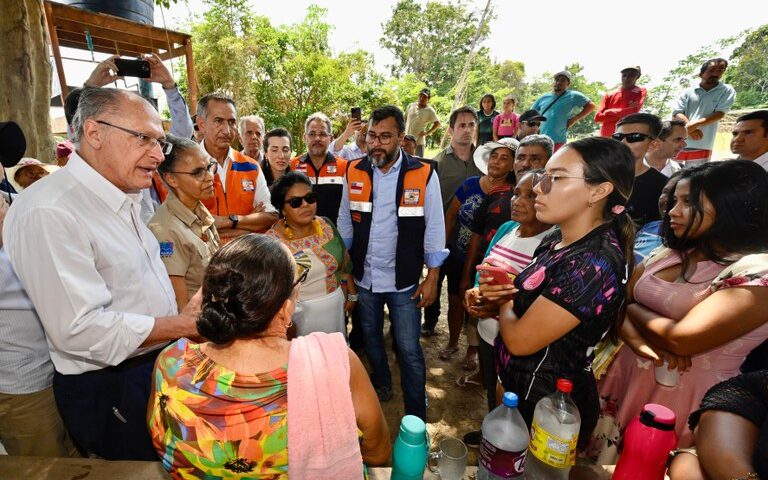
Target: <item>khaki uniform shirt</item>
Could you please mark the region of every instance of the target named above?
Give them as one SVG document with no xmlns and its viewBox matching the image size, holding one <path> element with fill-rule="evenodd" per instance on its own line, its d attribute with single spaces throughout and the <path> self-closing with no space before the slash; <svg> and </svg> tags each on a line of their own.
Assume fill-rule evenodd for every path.
<svg viewBox="0 0 768 480">
<path fill-rule="evenodd" d="M 173 192 L 169 192 L 165 202 L 158 209 L 147 225 L 160 243 L 160 255 L 170 276 L 182 276 L 186 280 L 189 299 L 195 294 L 201 285 L 205 270 L 213 254 L 218 250 L 220 243 L 219 235 L 214 224 L 214 218 L 201 202 L 193 212 L 183 204 Z"/>
</svg>

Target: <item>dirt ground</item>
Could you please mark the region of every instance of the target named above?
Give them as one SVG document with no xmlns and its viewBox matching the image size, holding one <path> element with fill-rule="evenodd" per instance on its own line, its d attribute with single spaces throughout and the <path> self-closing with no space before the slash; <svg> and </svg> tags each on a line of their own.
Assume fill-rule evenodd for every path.
<svg viewBox="0 0 768 480">
<path fill-rule="evenodd" d="M 461 439 L 465 433 L 479 429 L 487 410 L 484 389 L 473 384 L 463 388 L 456 385 L 456 380 L 467 373 L 462 367 L 467 345 L 466 337 L 462 331 L 459 344 L 460 349 L 447 362 L 439 359 L 438 354 L 448 343 L 448 328 L 446 319 L 448 298 L 444 285 L 441 297 L 441 314 L 433 336 L 420 339 L 426 362 L 426 390 L 428 398 L 427 426 L 432 445 L 431 451 L 435 451 L 440 440 L 446 437 L 455 437 Z M 399 366 L 393 351 L 389 347 L 388 357 L 393 379 L 393 399 L 382 404 L 393 442 L 396 438 L 404 411 Z M 469 448 L 468 465 L 477 465 L 476 450 Z M 388 317 L 385 321 L 384 331 L 389 332 Z M 386 345 L 391 346 L 391 337 L 386 336 Z"/>
</svg>

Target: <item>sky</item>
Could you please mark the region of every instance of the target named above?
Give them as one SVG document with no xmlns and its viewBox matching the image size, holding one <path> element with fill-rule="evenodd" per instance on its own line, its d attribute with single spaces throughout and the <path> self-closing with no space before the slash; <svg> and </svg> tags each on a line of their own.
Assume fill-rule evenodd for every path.
<svg viewBox="0 0 768 480">
<path fill-rule="evenodd" d="M 759 7 L 760 1 L 732 0 L 713 8 L 697 2 L 673 0 L 646 0 L 638 2 L 620 2 L 605 0 L 582 0 L 578 2 L 493 0 L 496 17 L 491 23 L 491 34 L 484 44 L 496 61 L 512 60 L 524 62 L 528 79 L 549 72 L 555 72 L 576 61 L 584 66 L 584 75 L 591 81 L 601 81 L 610 87 L 619 83 L 621 69 L 629 65 L 640 65 L 654 85 L 684 57 L 721 38 L 768 23 L 768 8 Z M 386 0 L 355 2 L 339 0 L 250 0 L 255 13 L 266 16 L 275 24 L 290 24 L 302 20 L 308 5 L 314 3 L 328 10 L 326 21 L 335 27 L 331 35 L 331 46 L 336 53 L 360 48 L 373 53 L 376 69 L 387 74 L 392 55 L 379 45 L 383 23 L 389 19 L 396 0 Z M 202 0 L 180 0 L 165 13 L 166 26 L 174 28 L 206 10 Z M 485 7 L 485 0 L 464 0 L 470 8 L 480 11 Z M 160 9 L 156 8 L 156 26 L 163 26 Z"/>
</svg>

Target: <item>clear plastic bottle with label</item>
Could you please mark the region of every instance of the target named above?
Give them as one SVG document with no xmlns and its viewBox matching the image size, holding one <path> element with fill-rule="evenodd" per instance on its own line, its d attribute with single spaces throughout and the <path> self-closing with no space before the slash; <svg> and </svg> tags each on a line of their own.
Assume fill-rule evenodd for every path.
<svg viewBox="0 0 768 480">
<path fill-rule="evenodd" d="M 525 480 L 553 480 L 568 479 L 570 470 L 575 462 L 575 454 L 581 420 L 578 409 L 570 396 L 573 386 L 571 381 L 563 379 L 557 379 L 557 390 L 552 394 L 541 399 L 535 407 L 529 447 L 529 453 L 526 461 L 525 474 Z"/>
<path fill-rule="evenodd" d="M 482 438 L 480 446 L 478 462 L 478 480 L 517 479 L 522 479 L 526 458 L 526 453 L 529 441 L 529 436 L 526 424 L 518 410 L 518 398 L 516 394 L 511 392 L 506 392 L 503 397 L 503 402 L 485 417 L 482 424 Z"/>
</svg>

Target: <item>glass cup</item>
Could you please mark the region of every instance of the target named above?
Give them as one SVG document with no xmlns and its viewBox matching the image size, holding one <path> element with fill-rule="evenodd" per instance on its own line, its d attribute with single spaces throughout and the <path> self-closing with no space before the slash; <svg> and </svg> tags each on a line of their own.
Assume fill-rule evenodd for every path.
<svg viewBox="0 0 768 480">
<path fill-rule="evenodd" d="M 657 383 L 664 386 L 673 387 L 677 385 L 679 380 L 680 372 L 676 369 L 670 370 L 668 361 L 665 359 L 663 365 L 655 367 L 655 377 Z"/>
<path fill-rule="evenodd" d="M 466 446 L 460 439 L 449 437 L 440 441 L 438 451 L 430 454 L 429 459 L 429 467 L 432 472 L 438 474 L 442 480 L 462 480 L 466 468 L 468 451 Z M 436 467 L 432 465 L 434 460 L 436 463 Z"/>
</svg>

